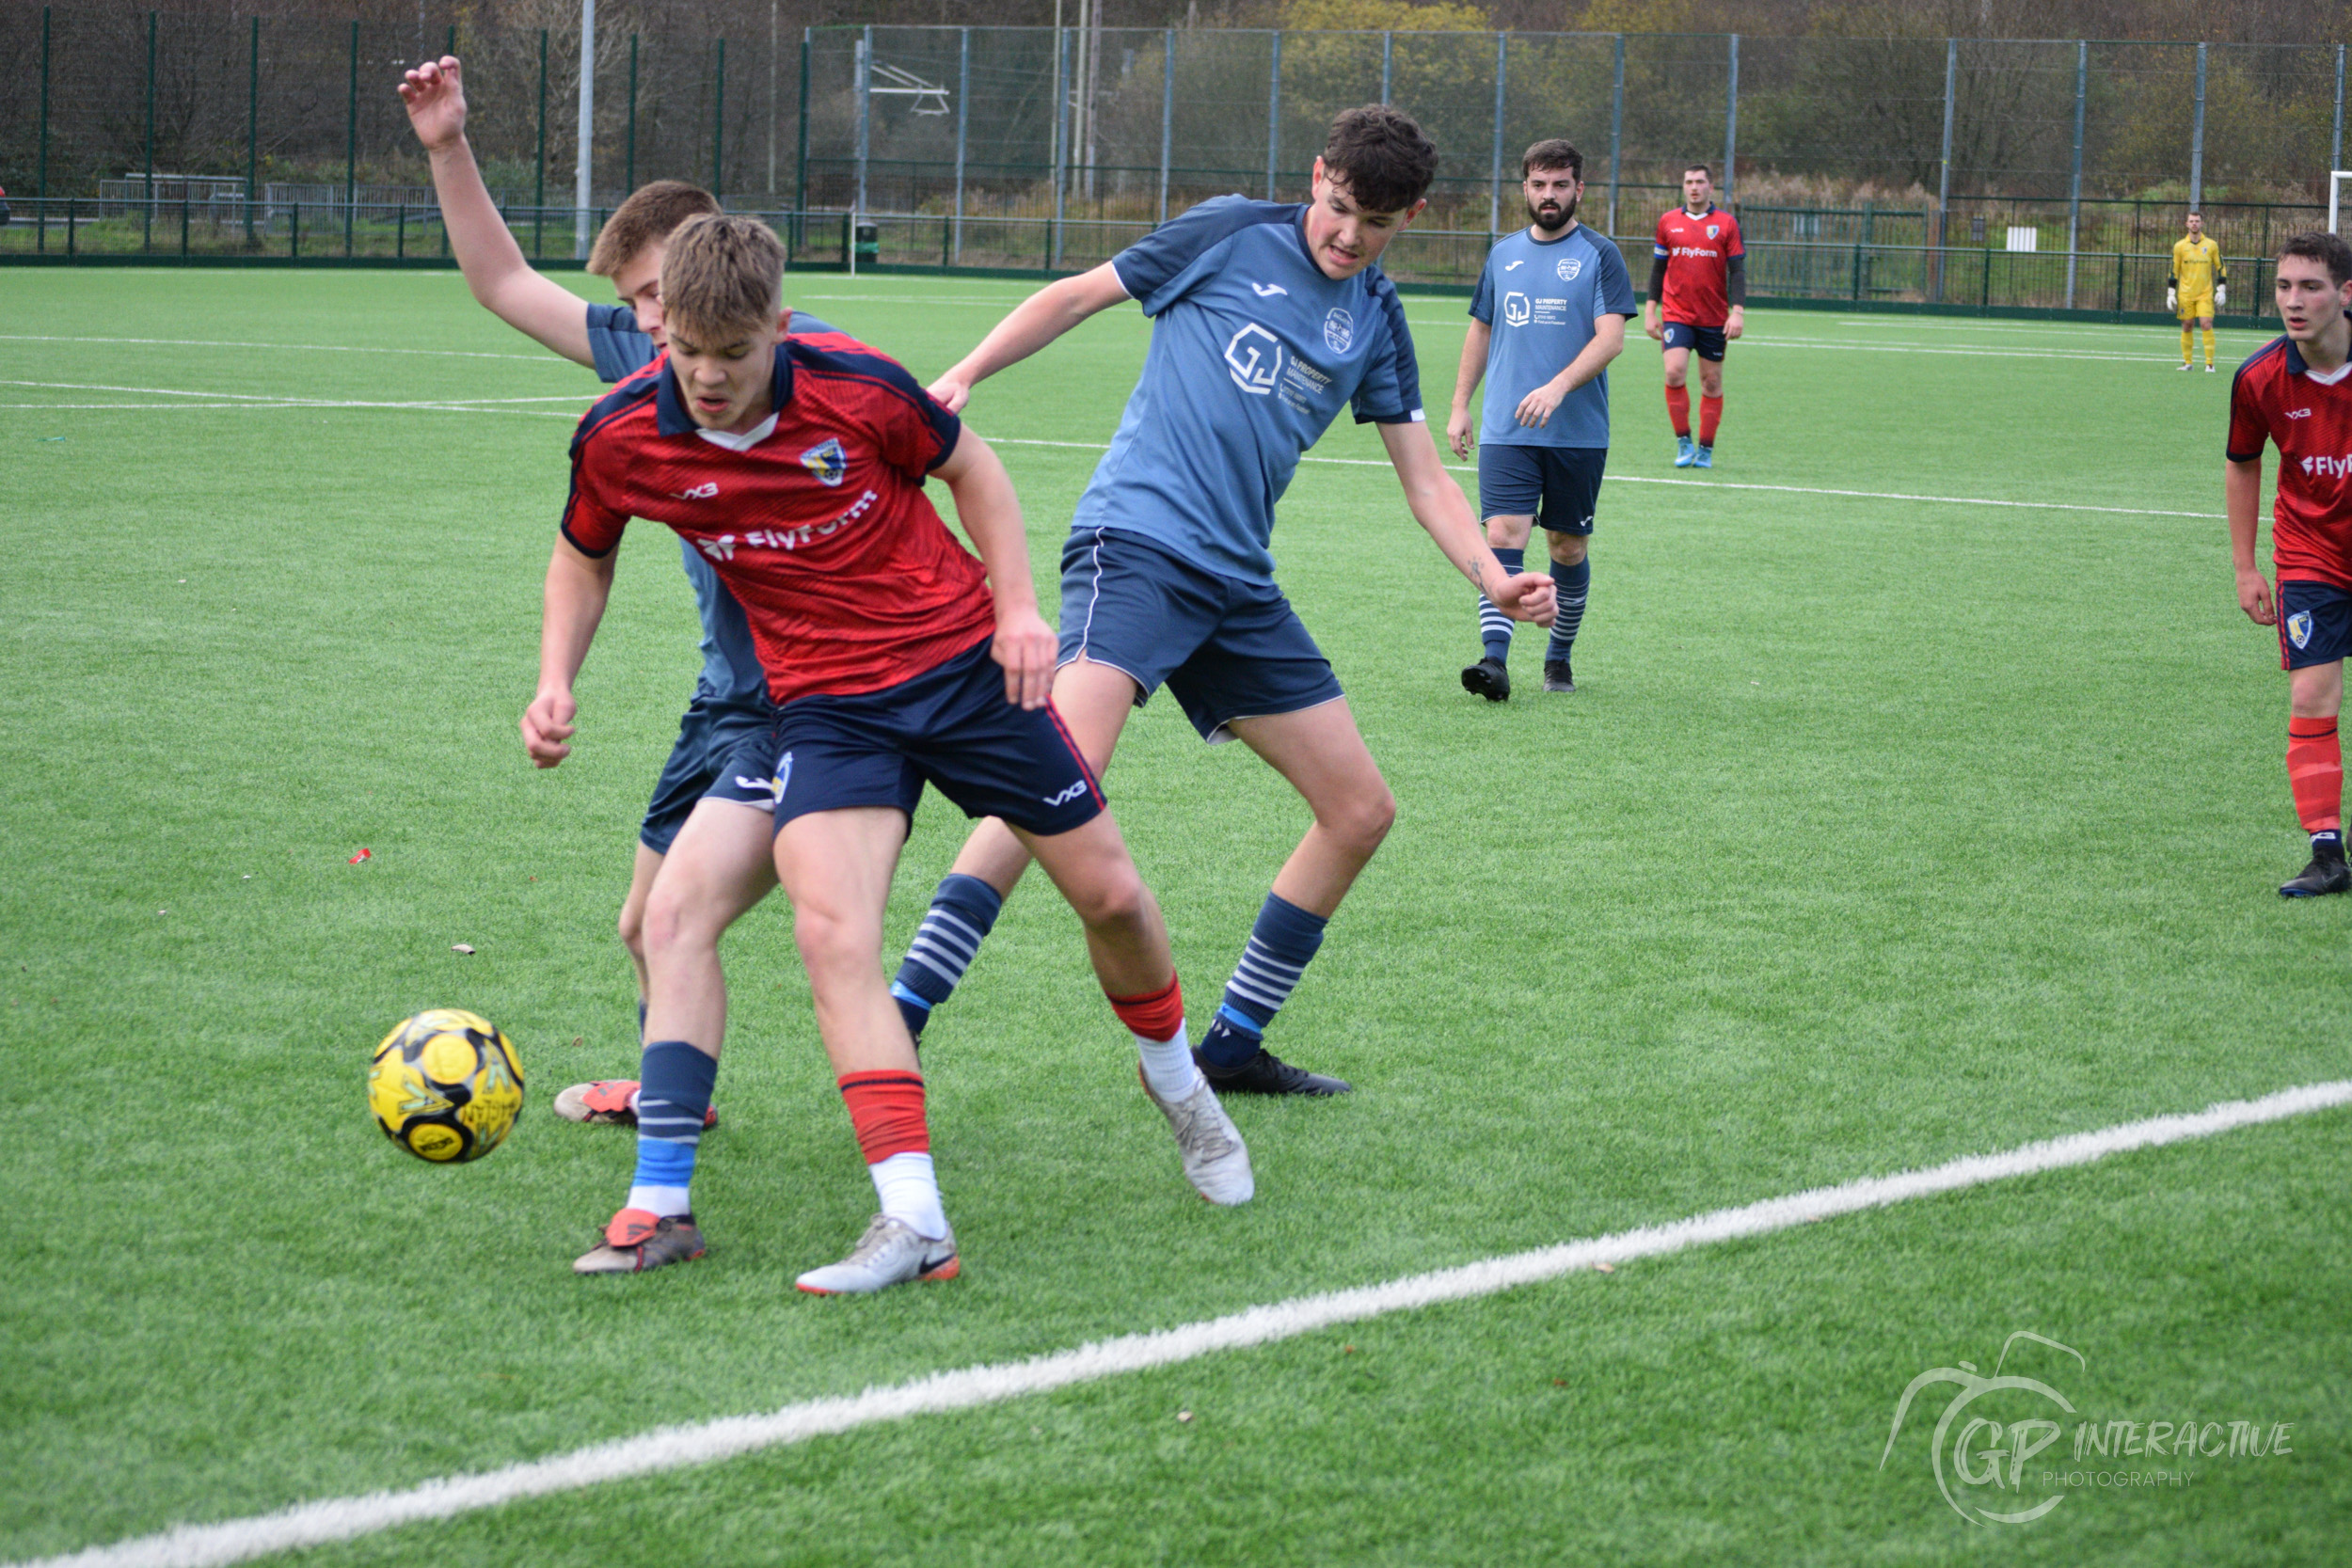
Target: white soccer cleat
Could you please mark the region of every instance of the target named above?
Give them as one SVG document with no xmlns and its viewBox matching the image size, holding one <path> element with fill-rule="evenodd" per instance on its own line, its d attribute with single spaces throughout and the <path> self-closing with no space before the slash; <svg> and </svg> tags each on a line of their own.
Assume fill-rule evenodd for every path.
<svg viewBox="0 0 2352 1568">
<path fill-rule="evenodd" d="M 796 1279 L 798 1290 L 814 1294 L 868 1293 L 909 1281 L 952 1279 L 960 1273 L 960 1263 L 951 1227 L 946 1234 L 937 1239 L 923 1237 L 905 1222 L 886 1215 L 875 1215 L 850 1255 L 840 1262 L 806 1272 Z"/>
<path fill-rule="evenodd" d="M 1254 1178 L 1245 1144 L 1207 1080 L 1202 1077 L 1189 1095 L 1173 1102 L 1161 1099 L 1145 1076 L 1142 1081 L 1145 1093 L 1168 1119 L 1179 1148 L 1185 1177 L 1204 1200 L 1221 1206 L 1236 1206 L 1249 1201 L 1254 1195 Z"/>
</svg>

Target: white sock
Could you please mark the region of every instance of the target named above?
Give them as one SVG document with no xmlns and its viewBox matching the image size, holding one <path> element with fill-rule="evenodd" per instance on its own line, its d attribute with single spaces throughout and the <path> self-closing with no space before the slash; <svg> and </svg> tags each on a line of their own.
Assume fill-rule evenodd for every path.
<svg viewBox="0 0 2352 1568">
<path fill-rule="evenodd" d="M 690 1189 L 681 1186 L 634 1185 L 630 1187 L 626 1207 L 650 1212 L 658 1217 L 683 1215 L 691 1212 Z"/>
<path fill-rule="evenodd" d="M 1187 1097 L 1202 1080 L 1190 1052 L 1187 1032 L 1181 1023 L 1175 1035 L 1166 1041 L 1152 1041 L 1139 1035 L 1135 1036 L 1146 1081 L 1161 1099 L 1174 1102 Z"/>
<path fill-rule="evenodd" d="M 935 1177 L 932 1156 L 927 1152 L 901 1152 L 868 1166 L 883 1215 L 904 1222 L 925 1238 L 937 1239 L 946 1236 L 948 1227 Z"/>
</svg>

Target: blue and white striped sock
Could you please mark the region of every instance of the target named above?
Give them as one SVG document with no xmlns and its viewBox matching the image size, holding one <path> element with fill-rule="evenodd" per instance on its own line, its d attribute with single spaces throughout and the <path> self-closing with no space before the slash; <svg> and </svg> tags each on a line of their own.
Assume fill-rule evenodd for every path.
<svg viewBox="0 0 2352 1568">
<path fill-rule="evenodd" d="M 638 1163 L 627 1206 L 660 1216 L 691 1212 L 689 1193 L 706 1115 L 713 1096 L 718 1061 L 684 1040 L 648 1043 L 643 1053 L 638 1100 Z"/>
<path fill-rule="evenodd" d="M 1215 1069 L 1240 1068 L 1262 1049 L 1263 1033 L 1291 994 L 1322 942 L 1327 921 L 1270 894 L 1263 906 L 1242 957 L 1224 993 L 1222 1004 L 1200 1048 L 1202 1059 Z"/>
<path fill-rule="evenodd" d="M 1555 584 L 1558 611 L 1545 656 L 1547 662 L 1563 662 L 1570 659 L 1572 647 L 1585 611 L 1589 590 L 1590 563 L 1588 558 L 1571 566 L 1554 562 L 1549 569 Z"/>
<path fill-rule="evenodd" d="M 911 1035 L 919 1040 L 932 1010 L 952 996 L 1002 909 L 1002 897 L 986 880 L 952 872 L 944 879 L 890 988 Z"/>
<path fill-rule="evenodd" d="M 1506 663 L 1513 636 L 1513 622 L 1482 593 L 1479 596 L 1479 617 L 1484 657 Z M 1493 553 L 1505 571 L 1517 575 L 1524 568 L 1524 549 L 1495 547 Z"/>
</svg>

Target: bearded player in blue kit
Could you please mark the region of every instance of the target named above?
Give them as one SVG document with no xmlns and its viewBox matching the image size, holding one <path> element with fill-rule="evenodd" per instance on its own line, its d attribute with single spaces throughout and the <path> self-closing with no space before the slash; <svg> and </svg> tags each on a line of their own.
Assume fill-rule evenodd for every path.
<svg viewBox="0 0 2352 1568">
<path fill-rule="evenodd" d="M 1204 740 L 1240 739 L 1285 778 L 1312 809 L 1313 824 L 1276 878 L 1196 1060 L 1217 1093 L 1338 1094 L 1349 1085 L 1279 1061 L 1263 1037 L 1320 945 L 1327 921 L 1389 830 L 1396 808 L 1330 668 L 1273 579 L 1273 511 L 1305 453 L 1344 404 L 1377 428 L 1412 515 L 1449 561 L 1507 614 L 1549 624 L 1551 580 L 1505 571 L 1486 546 L 1425 425 L 1413 348 L 1397 293 L 1375 263 L 1387 244 L 1423 207 L 1437 151 L 1408 116 L 1371 105 L 1337 117 L 1305 206 L 1223 196 L 1197 206 L 1099 267 L 1032 294 L 930 389 L 948 409 L 961 411 L 977 382 L 1036 353 L 1089 316 L 1134 298 L 1154 324 L 1147 362 L 1112 443 L 1080 500 L 1066 546 L 1054 701 L 1098 772 L 1109 760 L 1129 713 L 1166 682 Z M 915 1034 L 960 982 L 1028 858 L 1000 821 L 978 827 L 938 890 L 892 990 Z"/>
<path fill-rule="evenodd" d="M 1618 247 L 1577 222 L 1582 157 L 1570 143 L 1557 138 L 1536 142 L 1523 156 L 1523 190 L 1531 224 L 1494 245 L 1479 278 L 1448 424 L 1448 441 L 1457 456 L 1468 456 L 1471 439 L 1470 399 L 1483 375 L 1488 382 L 1478 448 L 1480 502 L 1490 546 L 1506 570 L 1518 571 L 1533 529 L 1540 523 L 1546 531 L 1558 608 L 1544 658 L 1544 690 L 1559 694 L 1575 691 L 1571 654 L 1590 593 L 1588 547 L 1609 442 L 1607 367 L 1623 350 L 1627 320 L 1639 310 Z M 1483 594 L 1479 603 L 1483 657 L 1460 673 L 1464 688 L 1495 703 L 1508 700 L 1512 621 Z"/>
</svg>

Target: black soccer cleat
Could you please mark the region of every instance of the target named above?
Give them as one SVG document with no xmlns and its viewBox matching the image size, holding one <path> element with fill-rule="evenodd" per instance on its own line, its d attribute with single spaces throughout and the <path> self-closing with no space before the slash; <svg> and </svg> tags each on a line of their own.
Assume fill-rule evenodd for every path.
<svg viewBox="0 0 2352 1568">
<path fill-rule="evenodd" d="M 1283 1095 L 1327 1097 L 1352 1092 L 1352 1085 L 1343 1080 L 1313 1072 L 1287 1064 L 1261 1047 L 1257 1053 L 1236 1068 L 1223 1070 L 1211 1065 L 1195 1050 L 1195 1063 L 1219 1097 L 1230 1094 Z"/>
<path fill-rule="evenodd" d="M 2315 846 L 2312 859 L 2300 874 L 2279 888 L 2281 897 L 2308 897 L 2352 892 L 2352 866 L 2348 866 L 2341 846 Z"/>
<path fill-rule="evenodd" d="M 1507 702 L 1512 688 L 1507 667 L 1502 660 L 1484 657 L 1475 664 L 1461 671 L 1461 681 L 1465 689 L 1484 697 L 1490 702 Z"/>
<path fill-rule="evenodd" d="M 1570 660 L 1565 659 L 1547 660 L 1543 667 L 1544 680 L 1543 689 L 1549 693 L 1572 693 L 1576 690 Z"/>
</svg>

